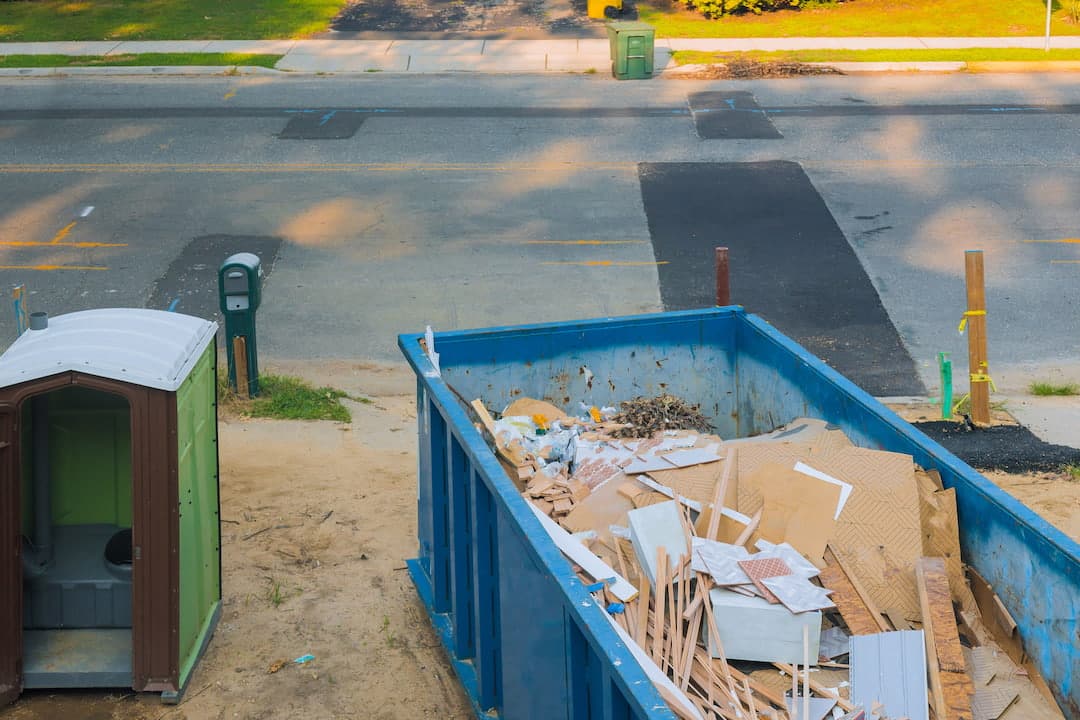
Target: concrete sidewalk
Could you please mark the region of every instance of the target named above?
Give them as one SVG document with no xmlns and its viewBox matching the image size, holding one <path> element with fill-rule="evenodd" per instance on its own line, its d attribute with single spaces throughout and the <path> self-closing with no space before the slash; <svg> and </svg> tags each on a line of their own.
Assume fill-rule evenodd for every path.
<svg viewBox="0 0 1080 720">
<path fill-rule="evenodd" d="M 30 55 L 109 56 L 148 53 L 247 53 L 284 55 L 276 66 L 277 70 L 308 73 L 395 72 L 422 73 L 453 72 L 502 73 L 582 72 L 606 70 L 610 63 L 607 39 L 466 40 L 355 40 L 175 41 L 0 43 L 0 55 Z M 677 50 L 725 51 L 832 49 L 856 50 L 881 49 L 1043 48 L 1042 37 L 1016 37 L 962 38 L 879 37 L 873 38 L 811 38 L 657 39 L 655 45 L 655 72 L 671 67 L 670 52 Z M 1080 36 L 1052 37 L 1053 49 L 1080 49 Z"/>
</svg>

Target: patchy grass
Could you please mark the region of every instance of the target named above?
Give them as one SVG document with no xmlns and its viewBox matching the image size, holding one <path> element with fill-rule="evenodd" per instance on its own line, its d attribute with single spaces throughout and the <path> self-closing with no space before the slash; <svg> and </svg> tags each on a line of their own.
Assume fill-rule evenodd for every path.
<svg viewBox="0 0 1080 720">
<path fill-rule="evenodd" d="M 187 0 L 181 2 L 163 2 L 159 0 L 11 0 L 0 3 L 0 41 L 129 40 L 240 39 L 299 38 L 326 31 L 330 21 L 345 3 L 341 0 Z"/>
<path fill-rule="evenodd" d="M 1080 481 L 1080 466 L 1076 465 L 1069 465 L 1062 469 L 1068 479 L 1074 482 Z"/>
<path fill-rule="evenodd" d="M 208 53 L 147 53 L 106 56 L 28 55 L 16 55 L 0 56 L 0 68 L 75 67 L 118 66 L 253 66 L 272 68 L 284 56 L 275 54 Z"/>
<path fill-rule="evenodd" d="M 988 3 L 959 0 L 945 4 L 931 0 L 911 0 L 901 3 L 894 0 L 860 0 L 812 5 L 801 10 L 785 10 L 757 15 L 726 16 L 716 20 L 710 20 L 683 5 L 662 0 L 653 0 L 637 4 L 640 20 L 654 25 L 658 37 L 756 37 L 959 36 L 963 37 L 1040 36 L 1044 30 L 1046 4 L 1038 0 L 1018 0 Z M 1080 35 L 1080 23 L 1072 23 L 1068 9 L 1060 8 L 1053 14 L 1052 35 Z"/>
<path fill-rule="evenodd" d="M 1072 383 L 1057 384 L 1046 382 L 1033 382 L 1029 387 L 1030 394 L 1037 396 L 1072 396 L 1080 394 L 1080 384 Z"/>
<path fill-rule="evenodd" d="M 936 62 L 940 61 L 961 62 L 1028 61 L 1080 61 L 1080 49 L 1064 49 L 1047 51 L 1016 48 L 973 48 L 971 49 L 949 50 L 915 49 L 909 50 L 852 50 L 834 49 L 764 52 L 738 52 L 675 51 L 672 55 L 677 65 L 724 63 L 734 60 L 751 60 L 765 62 L 790 62 L 813 63 L 848 62 Z"/>
<path fill-rule="evenodd" d="M 340 401 L 347 398 L 361 403 L 371 403 L 371 399 L 351 397 L 344 391 L 328 387 L 316 388 L 300 378 L 271 374 L 259 376 L 260 393 L 257 397 L 245 400 L 240 398 L 229 388 L 227 375 L 224 371 L 219 377 L 219 401 L 222 408 L 245 416 L 281 419 L 328 420 L 346 423 L 351 422 L 351 413 Z"/>
</svg>

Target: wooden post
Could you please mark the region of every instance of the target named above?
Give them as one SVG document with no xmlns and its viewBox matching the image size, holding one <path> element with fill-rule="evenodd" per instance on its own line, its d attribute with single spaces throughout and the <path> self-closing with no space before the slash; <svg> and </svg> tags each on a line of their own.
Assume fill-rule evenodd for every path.
<svg viewBox="0 0 1080 720">
<path fill-rule="evenodd" d="M 236 379 L 236 391 L 239 397 L 243 399 L 249 399 L 248 361 L 246 345 L 246 338 L 242 336 L 235 336 L 233 339 L 233 351 Z"/>
<path fill-rule="evenodd" d="M 716 247 L 715 252 L 716 288 L 716 306 L 726 306 L 731 304 L 730 291 L 729 266 L 728 247 Z"/>
<path fill-rule="evenodd" d="M 990 421 L 989 397 L 990 393 L 987 355 L 985 287 L 984 277 L 983 254 L 981 250 L 965 251 L 965 274 L 967 301 L 967 311 L 965 315 L 967 323 L 971 410 L 972 421 L 977 424 L 988 425 Z"/>
</svg>

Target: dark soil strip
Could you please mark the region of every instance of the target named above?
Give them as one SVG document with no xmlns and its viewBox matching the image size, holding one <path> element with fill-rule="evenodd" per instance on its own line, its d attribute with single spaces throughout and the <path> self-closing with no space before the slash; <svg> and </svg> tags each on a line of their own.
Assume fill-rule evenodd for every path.
<svg viewBox="0 0 1080 720">
<path fill-rule="evenodd" d="M 691 94 L 688 99 L 698 135 L 703 139 L 779 139 L 783 137 L 758 105 L 752 94 L 744 91 L 733 92 L 704 92 Z"/>
<path fill-rule="evenodd" d="M 1036 472 L 1058 472 L 1070 465 L 1080 466 L 1080 450 L 1065 446 L 1051 444 L 1041 440 L 1025 427 L 1005 425 L 973 430 L 964 424 L 947 421 L 933 421 L 912 424 L 917 428 L 942 445 L 966 463 L 979 470 L 993 470 L 1013 473 Z"/>
<path fill-rule="evenodd" d="M 715 302 L 714 247 L 730 247 L 732 300 L 769 321 L 867 391 L 878 396 L 913 395 L 925 392 L 911 359 L 865 271 L 815 188 L 799 164 L 779 161 L 756 163 L 646 163 L 639 165 L 639 178 L 659 275 L 661 295 L 666 310 L 708 307 Z"/>
</svg>

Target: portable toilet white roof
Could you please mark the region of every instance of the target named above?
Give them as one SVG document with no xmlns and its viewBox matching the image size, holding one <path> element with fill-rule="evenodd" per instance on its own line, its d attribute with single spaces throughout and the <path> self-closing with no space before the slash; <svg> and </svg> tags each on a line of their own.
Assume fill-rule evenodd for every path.
<svg viewBox="0 0 1080 720">
<path fill-rule="evenodd" d="M 40 330 L 26 330 L 0 357 L 0 388 L 72 371 L 172 392 L 178 389 L 212 340 L 217 330 L 217 323 L 186 315 L 164 311 L 130 308 L 84 310 L 49 318 L 47 327 Z"/>
</svg>

